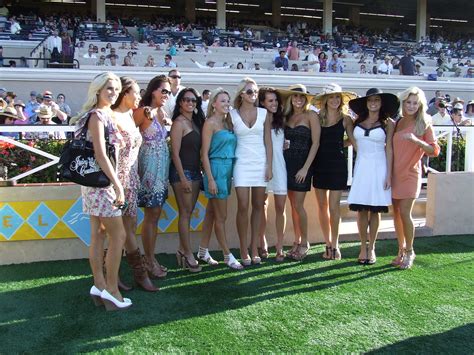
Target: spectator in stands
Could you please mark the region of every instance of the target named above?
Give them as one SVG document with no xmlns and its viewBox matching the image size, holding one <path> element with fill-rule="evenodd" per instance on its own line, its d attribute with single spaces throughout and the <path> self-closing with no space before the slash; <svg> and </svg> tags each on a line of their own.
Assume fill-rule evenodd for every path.
<svg viewBox="0 0 474 355">
<path fill-rule="evenodd" d="M 287 71 L 289 67 L 289 62 L 287 57 L 286 56 L 286 52 L 285 50 L 281 50 L 279 51 L 279 55 L 276 59 L 275 57 L 274 66 L 276 70 L 282 70 Z"/>
<path fill-rule="evenodd" d="M 73 57 L 74 51 L 73 41 L 72 40 L 68 32 L 63 32 L 61 36 L 63 62 L 71 62 Z"/>
<path fill-rule="evenodd" d="M 471 120 L 463 116 L 463 105 L 460 103 L 458 103 L 454 105 L 450 115 L 451 116 L 451 120 L 454 126 L 455 125 L 462 126 L 471 125 Z"/>
<path fill-rule="evenodd" d="M 288 59 L 291 60 L 299 60 L 300 55 L 300 51 L 297 45 L 297 41 L 295 40 L 291 42 L 292 43 L 288 46 L 287 51 Z"/>
<path fill-rule="evenodd" d="M 168 78 L 170 85 L 171 91 L 169 95 L 168 94 L 168 99 L 164 105 L 163 108 L 168 118 L 172 117 L 176 103 L 176 99 L 178 95 L 185 87 L 180 85 L 181 81 L 181 77 L 180 73 L 177 69 L 173 69 L 168 72 Z"/>
<path fill-rule="evenodd" d="M 260 64 L 258 63 L 254 63 L 254 68 L 252 69 L 257 70 L 261 70 Z"/>
<path fill-rule="evenodd" d="M 343 66 L 342 61 L 339 57 L 339 53 L 335 52 L 332 54 L 332 58 L 327 65 L 327 72 L 334 73 L 343 73 Z"/>
<path fill-rule="evenodd" d="M 124 60 L 122 66 L 135 66 L 132 62 L 132 61 L 131 57 L 127 55 L 127 56 L 124 57 Z"/>
<path fill-rule="evenodd" d="M 474 68 L 470 67 L 472 68 L 468 68 L 467 72 L 464 76 L 464 78 L 474 78 Z"/>
<path fill-rule="evenodd" d="M 105 55 L 102 55 L 99 57 L 99 61 L 95 64 L 98 66 L 104 66 L 106 65 L 105 58 L 106 60 L 106 56 Z"/>
<path fill-rule="evenodd" d="M 459 97 L 455 97 L 452 102 L 453 107 L 453 109 L 456 104 L 460 104 L 462 106 L 461 108 L 465 107 L 464 106 L 465 101 L 461 98 Z"/>
<path fill-rule="evenodd" d="M 13 16 L 9 18 L 10 24 L 10 30 L 11 34 L 19 34 L 21 30 L 21 27 L 17 20 L 15 16 Z"/>
<path fill-rule="evenodd" d="M 320 53 L 319 47 L 313 47 L 311 53 L 309 53 L 307 57 L 308 65 L 309 69 L 314 72 L 319 72 L 320 70 L 320 63 L 318 57 L 318 56 Z"/>
<path fill-rule="evenodd" d="M 236 68 L 237 69 L 244 69 L 244 66 L 242 62 L 238 62 Z"/>
<path fill-rule="evenodd" d="M 465 114 L 466 113 L 465 117 L 471 119 L 471 123 L 473 118 L 474 120 L 474 100 L 472 100 L 467 103 Z"/>
<path fill-rule="evenodd" d="M 359 69 L 358 74 L 368 74 L 367 69 L 366 71 L 366 66 L 365 64 L 361 64 L 360 67 L 360 71 Z"/>
<path fill-rule="evenodd" d="M 415 60 L 413 56 L 412 58 L 412 51 L 409 47 L 405 52 L 405 56 L 403 56 L 400 60 L 399 67 L 400 75 L 407 75 L 411 76 L 415 75 Z"/>
<path fill-rule="evenodd" d="M 83 55 L 83 58 L 87 58 L 89 59 L 93 58 L 97 58 L 96 54 L 94 53 L 94 49 L 89 47 L 88 50 L 88 52 Z"/>
<path fill-rule="evenodd" d="M 116 55 L 111 55 L 110 54 L 109 61 L 108 65 L 111 66 L 117 66 L 117 64 L 118 56 Z"/>
<path fill-rule="evenodd" d="M 56 123 L 52 120 L 55 115 L 53 111 L 51 106 L 45 105 L 44 104 L 39 107 L 37 114 L 39 121 L 34 124 L 41 125 L 56 125 Z M 32 132 L 26 135 L 28 139 L 66 139 L 64 132 L 49 132 Z"/>
<path fill-rule="evenodd" d="M 72 111 L 70 107 L 66 102 L 65 99 L 65 95 L 62 93 L 61 93 L 57 95 L 57 103 L 60 110 L 61 111 L 67 114 L 68 117 L 72 117 L 71 116 Z"/>
<path fill-rule="evenodd" d="M 26 123 L 27 119 L 27 117 L 24 112 L 25 106 L 25 105 L 22 100 L 17 100 L 14 104 L 14 108 L 16 109 L 17 113 L 18 119 L 23 122 Z"/>
<path fill-rule="evenodd" d="M 7 103 L 9 107 L 14 107 L 15 99 L 18 96 L 12 91 L 8 91 L 5 96 L 5 100 Z"/>
<path fill-rule="evenodd" d="M 53 31 L 46 41 L 46 48 L 49 50 L 52 62 L 59 62 L 62 51 L 62 39 L 58 36 L 58 32 L 57 30 L 53 30 Z"/>
<path fill-rule="evenodd" d="M 443 97 L 440 90 L 436 90 L 435 92 L 435 96 L 429 101 L 429 106 L 430 106 L 437 100 L 435 99 L 439 97 L 444 99 L 444 95 Z"/>
<path fill-rule="evenodd" d="M 176 63 L 172 61 L 172 56 L 170 54 L 166 54 L 164 58 L 164 63 L 162 63 L 161 67 L 174 68 L 178 67 L 177 66 Z"/>
<path fill-rule="evenodd" d="M 291 66 L 290 72 L 291 71 L 299 71 L 298 65 L 295 63 L 294 62 Z"/>
<path fill-rule="evenodd" d="M 7 107 L 2 111 L 0 111 L 0 125 L 9 125 L 22 124 L 25 123 L 18 119 L 18 114 L 16 110 L 12 107 Z M 9 137 L 13 139 L 19 139 L 20 137 L 19 133 L 15 132 L 0 132 L 0 136 L 4 136 Z"/>
<path fill-rule="evenodd" d="M 67 115 L 65 112 L 61 111 L 58 104 L 53 100 L 53 96 L 51 91 L 45 91 L 43 94 L 43 99 L 42 106 L 50 107 L 51 111 L 53 115 L 51 118 L 53 122 L 59 124 L 63 124 L 67 123 Z"/>
<path fill-rule="evenodd" d="M 206 89 L 202 91 L 202 94 L 201 99 L 202 101 L 201 106 L 203 111 L 207 116 L 207 110 L 209 102 L 209 101 L 211 94 L 210 90 Z"/>
<path fill-rule="evenodd" d="M 390 61 L 391 61 L 391 58 L 389 56 L 385 56 L 384 61 L 384 62 L 379 65 L 378 69 L 378 73 L 381 74 L 391 75 L 393 71 L 393 66 Z"/>
<path fill-rule="evenodd" d="M 32 123 L 36 122 L 36 111 L 39 107 L 40 103 L 37 99 L 37 95 L 38 95 L 36 91 L 31 91 L 30 94 L 30 99 L 25 106 L 24 112 L 28 119 L 29 119 L 30 123 Z"/>
<path fill-rule="evenodd" d="M 193 44 L 189 44 L 185 50 L 183 51 L 188 52 L 196 52 L 195 46 Z"/>
<path fill-rule="evenodd" d="M 145 67 L 155 67 L 156 65 L 154 59 L 155 58 L 151 55 L 150 54 L 147 58 L 147 62 L 145 63 Z"/>
<path fill-rule="evenodd" d="M 451 123 L 451 118 L 446 109 L 446 104 L 444 101 L 440 101 L 437 106 L 438 107 L 438 111 L 436 114 L 432 115 L 432 119 L 433 125 L 450 125 Z"/>
</svg>

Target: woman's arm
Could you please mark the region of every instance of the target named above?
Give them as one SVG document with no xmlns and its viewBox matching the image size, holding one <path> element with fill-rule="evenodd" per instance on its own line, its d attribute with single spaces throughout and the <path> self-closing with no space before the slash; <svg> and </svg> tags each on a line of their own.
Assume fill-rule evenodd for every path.
<svg viewBox="0 0 474 355">
<path fill-rule="evenodd" d="M 272 166 L 273 152 L 273 148 L 271 136 L 271 130 L 272 116 L 267 112 L 266 118 L 264 124 L 264 143 L 266 151 L 266 170 L 265 181 L 270 181 L 272 178 Z"/>
<path fill-rule="evenodd" d="M 311 111 L 308 113 L 309 117 L 309 122 L 311 133 L 312 144 L 308 154 L 308 156 L 303 167 L 298 171 L 295 177 L 295 181 L 298 183 L 302 183 L 306 178 L 309 169 L 314 160 L 318 150 L 320 140 L 321 128 L 318 115 L 315 112 Z"/>
<path fill-rule="evenodd" d="M 110 180 L 115 189 L 116 195 L 116 205 L 122 205 L 125 201 L 124 192 L 123 187 L 119 180 L 115 170 L 109 158 L 106 153 L 105 131 L 104 124 L 100 121 L 95 113 L 90 116 L 88 125 L 88 129 L 91 137 L 94 149 L 95 157 L 100 167 L 105 174 Z"/>
<path fill-rule="evenodd" d="M 201 158 L 202 164 L 206 175 L 208 179 L 208 189 L 210 194 L 215 195 L 218 193 L 218 189 L 212 174 L 209 157 L 209 151 L 213 133 L 214 133 L 213 123 L 209 119 L 205 121 L 202 132 Z"/>
<path fill-rule="evenodd" d="M 181 160 L 179 155 L 181 146 L 184 128 L 178 117 L 173 123 L 171 127 L 170 135 L 171 141 L 171 156 L 172 160 L 180 179 L 184 192 L 190 192 L 192 191 L 190 182 L 188 180 L 185 175 Z"/>
<path fill-rule="evenodd" d="M 345 128 L 346 132 L 350 142 L 355 150 L 357 151 L 357 143 L 355 139 L 353 134 L 354 128 L 354 126 L 352 118 L 349 116 L 344 116 L 343 119 L 343 124 Z"/>
<path fill-rule="evenodd" d="M 432 126 L 428 126 L 422 139 L 419 138 L 412 133 L 406 133 L 404 137 L 408 140 L 414 143 L 420 147 L 428 157 L 435 157 L 439 155 L 440 149 L 439 145 L 437 144 L 436 140 Z"/>
<path fill-rule="evenodd" d="M 387 173 L 384 184 L 384 189 L 387 190 L 391 187 L 391 182 L 393 162 L 393 138 L 395 125 L 393 119 L 388 119 L 386 127 L 386 144 L 385 148 Z"/>
</svg>

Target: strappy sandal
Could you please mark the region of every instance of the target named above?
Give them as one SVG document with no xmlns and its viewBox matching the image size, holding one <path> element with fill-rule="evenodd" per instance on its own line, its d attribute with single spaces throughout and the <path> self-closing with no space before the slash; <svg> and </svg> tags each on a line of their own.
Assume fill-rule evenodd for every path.
<svg viewBox="0 0 474 355">
<path fill-rule="evenodd" d="M 341 257 L 340 249 L 338 248 L 332 248 L 332 255 L 331 260 L 341 260 L 342 256 Z"/>
<path fill-rule="evenodd" d="M 365 246 L 366 258 L 362 258 L 360 257 L 362 253 L 362 244 L 361 247 L 361 251 L 359 255 L 359 258 L 357 259 L 357 263 L 361 265 L 363 265 L 367 264 L 368 251 L 368 247 L 367 242 Z"/>
<path fill-rule="evenodd" d="M 294 242 L 292 248 L 287 252 L 286 252 L 285 256 L 288 258 L 293 259 L 293 253 L 294 255 L 297 251 L 300 245 L 301 244 L 297 244 L 299 243 Z"/>
<path fill-rule="evenodd" d="M 306 246 L 307 247 L 305 247 L 301 245 L 299 246 L 297 251 L 293 254 L 293 259 L 299 261 L 303 261 L 306 257 L 310 249 L 310 246 L 308 242 Z"/>
<path fill-rule="evenodd" d="M 253 265 L 257 265 L 261 264 L 262 259 L 261 258 L 260 256 L 255 256 L 251 258 L 251 264 Z"/>
<path fill-rule="evenodd" d="M 258 253 L 261 259 L 267 259 L 269 255 L 269 253 L 267 249 L 263 248 L 258 247 L 260 248 L 258 248 Z"/>
<path fill-rule="evenodd" d="M 226 255 L 224 255 L 224 261 L 226 265 L 230 268 L 234 270 L 241 270 L 244 268 L 242 264 L 236 259 L 235 258 L 231 252 L 230 254 Z"/>
<path fill-rule="evenodd" d="M 325 251 L 322 255 L 322 258 L 328 260 L 330 260 L 332 257 L 332 247 L 327 245 L 325 247 Z"/>
<path fill-rule="evenodd" d="M 205 248 L 199 247 L 199 250 L 197 254 L 197 259 L 203 261 L 212 266 L 214 266 L 218 265 L 218 261 L 217 261 L 214 259 L 212 257 L 209 252 L 208 248 Z"/>
<path fill-rule="evenodd" d="M 400 249 L 396 257 L 392 260 L 391 265 L 396 267 L 400 267 L 405 257 L 405 253 L 406 253 L 405 249 Z"/>
<path fill-rule="evenodd" d="M 275 256 L 275 261 L 278 263 L 283 262 L 285 258 L 285 256 L 283 252 L 283 250 L 279 250 L 279 252 L 278 250 Z"/>
<path fill-rule="evenodd" d="M 416 254 L 415 254 L 413 249 L 409 251 L 406 251 L 406 255 L 405 255 L 403 260 L 401 264 L 400 265 L 400 269 L 406 270 L 404 269 L 410 269 L 413 265 L 414 259 L 415 261 Z"/>
<path fill-rule="evenodd" d="M 167 271 L 164 271 L 160 264 L 159 264 L 154 257 L 153 260 L 147 259 L 146 256 L 143 257 L 144 261 L 145 267 L 149 277 L 153 279 L 162 278 L 166 277 L 167 275 Z"/>
<path fill-rule="evenodd" d="M 182 266 L 183 269 L 186 269 L 192 273 L 196 273 L 201 271 L 203 269 L 202 268 L 197 261 L 194 265 L 190 263 L 189 259 L 185 254 L 178 250 L 176 254 L 179 266 Z"/>
<path fill-rule="evenodd" d="M 367 253 L 367 257 L 366 264 L 369 265 L 374 265 L 376 262 L 376 255 L 374 250 L 371 250 L 371 254 Z M 369 257 L 370 254 L 373 257 Z"/>
</svg>

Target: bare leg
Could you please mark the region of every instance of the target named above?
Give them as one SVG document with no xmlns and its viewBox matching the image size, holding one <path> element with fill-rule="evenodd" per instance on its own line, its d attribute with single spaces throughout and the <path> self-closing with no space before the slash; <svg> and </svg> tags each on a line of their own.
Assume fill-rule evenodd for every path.
<svg viewBox="0 0 474 355">
<path fill-rule="evenodd" d="M 106 278 L 107 287 L 106 288 L 109 293 L 119 300 L 124 301 L 118 289 L 118 274 L 122 255 L 122 251 L 125 243 L 126 235 L 122 220 L 122 217 L 115 217 L 109 218 L 103 217 L 99 217 L 100 221 L 104 226 L 108 235 L 110 236 L 108 242 L 108 249 L 105 262 L 107 271 Z"/>
<path fill-rule="evenodd" d="M 209 199 L 206 207 L 206 211 L 204 219 L 202 223 L 202 235 L 200 243 L 200 247 L 202 247 L 206 249 L 208 249 L 215 221 L 215 215 L 213 205 L 211 202 L 214 199 Z"/>
<path fill-rule="evenodd" d="M 190 193 L 184 192 L 179 183 L 172 184 L 178 206 L 179 212 L 178 226 L 180 245 L 178 250 L 182 252 L 187 257 L 190 264 L 193 265 L 197 265 L 197 261 L 195 259 L 190 246 L 190 232 L 189 232 L 191 216 L 195 206 L 199 193 L 199 181 L 192 181 L 192 192 Z"/>
<path fill-rule="evenodd" d="M 367 256 L 367 259 L 371 262 L 375 262 L 376 257 L 375 254 L 375 244 L 378 234 L 379 227 L 380 221 L 381 216 L 380 213 L 372 212 L 370 213 L 369 238 L 369 244 L 368 248 L 369 252 Z"/>
<path fill-rule="evenodd" d="M 316 198 L 318 206 L 318 214 L 320 225 L 326 245 L 326 246 L 331 247 L 332 243 L 331 242 L 331 229 L 329 211 L 329 206 L 328 195 L 327 190 L 315 189 Z"/>
<path fill-rule="evenodd" d="M 225 224 L 227 217 L 227 199 L 210 199 L 209 202 L 214 207 L 212 207 L 215 212 L 215 229 L 216 237 L 222 250 L 225 256 L 231 253 L 228 247 L 226 239 Z"/>
<path fill-rule="evenodd" d="M 342 191 L 338 191 L 331 190 L 329 193 L 329 212 L 330 216 L 331 234 L 331 242 L 332 248 L 338 250 L 339 246 L 338 242 L 339 238 L 340 213 L 340 202 Z"/>
<path fill-rule="evenodd" d="M 125 229 L 126 235 L 125 248 L 127 252 L 128 253 L 135 252 L 138 248 L 138 244 L 136 238 L 136 216 L 122 216 L 123 224 Z"/>
<path fill-rule="evenodd" d="M 240 245 L 240 249 L 241 259 L 245 260 L 249 259 L 247 240 L 248 227 L 249 217 L 248 219 L 249 201 L 249 195 L 250 187 L 235 187 L 236 192 L 238 204 L 238 209 L 236 219 L 237 230 L 239 237 Z"/>
<path fill-rule="evenodd" d="M 268 249 L 268 246 L 266 238 L 266 232 L 267 218 L 268 200 L 268 196 L 269 195 L 265 194 L 265 198 L 263 212 L 261 215 L 259 233 L 259 241 L 258 246 L 264 251 Z"/>
<path fill-rule="evenodd" d="M 290 203 L 292 218 L 294 234 L 294 239 L 293 246 L 287 254 L 291 257 L 291 254 L 296 252 L 300 243 L 301 243 L 301 235 L 300 220 L 299 216 L 295 207 L 296 202 L 295 201 L 295 191 L 288 191 L 288 197 L 290 201 Z"/>
<path fill-rule="evenodd" d="M 392 199 L 393 208 L 394 222 L 394 226 L 397 238 L 398 244 L 398 250 L 399 248 L 398 255 L 400 256 L 406 246 L 406 242 L 405 238 L 403 225 L 401 217 L 400 204 L 402 200 L 396 199 Z"/>
<path fill-rule="evenodd" d="M 357 215 L 357 222 L 359 233 L 360 238 L 361 240 L 360 253 L 358 259 L 359 263 L 364 262 L 367 258 L 367 241 L 368 233 L 367 233 L 369 221 L 368 218 L 368 211 L 359 211 Z"/>
<path fill-rule="evenodd" d="M 286 218 L 285 209 L 286 195 L 274 195 L 275 213 L 275 218 L 277 238 L 276 247 L 276 253 L 282 255 L 283 253 L 283 245 L 284 233 L 286 225 Z"/>
<path fill-rule="evenodd" d="M 412 211 L 415 199 L 402 199 L 399 204 L 400 210 L 400 216 L 403 226 L 403 230 L 406 242 L 406 250 L 410 252 L 413 248 L 414 236 L 414 225 L 412 217 Z"/>
<path fill-rule="evenodd" d="M 265 195 L 265 187 L 251 187 L 252 199 L 251 225 L 251 252 L 252 258 L 259 257 L 258 251 L 259 235 L 261 215 L 262 215 L 264 211 Z"/>
<path fill-rule="evenodd" d="M 161 207 L 154 207 L 152 208 L 144 208 L 144 218 L 142 226 L 142 239 L 145 256 L 146 256 L 148 260 L 152 260 L 156 257 L 154 253 L 157 235 L 157 224 L 161 214 Z"/>
<path fill-rule="evenodd" d="M 99 217 L 94 216 L 90 216 L 91 236 L 91 242 L 89 248 L 89 260 L 94 280 L 94 285 L 100 290 L 106 289 L 106 283 L 103 270 L 103 261 L 104 251 L 105 233 L 101 233 L 101 225 Z"/>
</svg>

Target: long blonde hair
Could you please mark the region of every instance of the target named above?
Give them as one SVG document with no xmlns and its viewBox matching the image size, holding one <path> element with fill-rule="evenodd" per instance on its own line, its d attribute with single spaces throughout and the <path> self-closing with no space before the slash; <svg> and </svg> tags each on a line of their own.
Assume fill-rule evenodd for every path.
<svg viewBox="0 0 474 355">
<path fill-rule="evenodd" d="M 212 91 L 211 94 L 206 114 L 206 118 L 207 118 L 211 117 L 214 112 L 214 107 L 211 105 L 214 104 L 217 100 L 218 96 L 221 94 L 226 94 L 229 98 L 229 102 L 231 98 L 231 97 L 229 93 L 225 90 L 223 88 L 219 87 Z M 231 127 L 231 122 L 229 114 L 226 114 L 226 116 L 223 122 L 227 125 L 226 129 L 227 128 Z"/>
<path fill-rule="evenodd" d="M 398 96 L 401 102 L 400 109 L 400 114 L 403 118 L 404 115 L 403 110 L 403 103 L 407 100 L 410 95 L 416 96 L 418 100 L 419 106 L 415 119 L 415 123 L 414 134 L 418 136 L 422 136 L 425 132 L 431 121 L 430 116 L 426 113 L 428 105 L 427 106 L 427 101 L 424 91 L 417 87 L 410 87 L 405 90 L 399 93 Z"/>
<path fill-rule="evenodd" d="M 318 115 L 319 115 L 320 123 L 323 128 L 326 125 L 328 113 L 327 105 L 328 97 L 333 94 L 329 94 L 324 96 L 320 99 L 320 106 L 321 108 Z M 344 105 L 344 100 L 341 94 L 339 94 L 341 98 L 341 102 L 337 110 L 341 118 L 346 115 L 348 115 L 348 107 L 345 103 Z"/>
<path fill-rule="evenodd" d="M 288 96 L 284 102 L 283 113 L 283 115 L 286 121 L 293 115 L 294 109 L 293 111 L 292 97 L 295 95 L 301 94 L 300 93 L 295 91 L 295 94 Z M 303 108 L 303 112 L 307 112 L 310 110 L 311 102 L 308 98 L 309 97 L 303 94 L 302 92 L 301 95 L 305 96 L 306 102 Z"/>
<path fill-rule="evenodd" d="M 235 96 L 233 105 L 235 109 L 239 109 L 242 104 L 242 99 L 241 95 L 244 91 L 245 86 L 248 84 L 253 84 L 257 87 L 257 83 L 252 78 L 248 77 L 244 77 L 240 82 L 237 88 L 236 96 Z M 257 105 L 257 101 L 256 99 L 255 105 Z"/>
<path fill-rule="evenodd" d="M 94 78 L 89 86 L 86 102 L 85 102 L 77 116 L 73 117 L 70 122 L 71 125 L 75 124 L 82 116 L 94 108 L 98 103 L 98 99 L 99 93 L 105 86 L 110 79 L 117 82 L 120 92 L 122 87 L 120 78 L 115 74 L 111 72 L 104 72 L 99 74 Z"/>
</svg>

